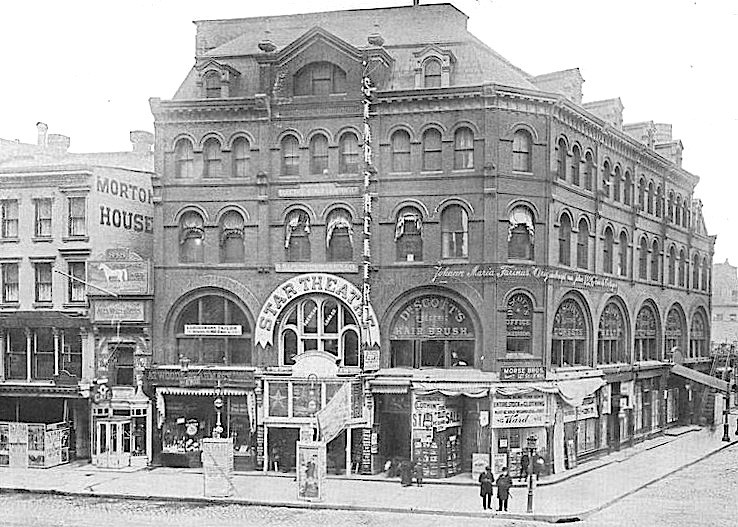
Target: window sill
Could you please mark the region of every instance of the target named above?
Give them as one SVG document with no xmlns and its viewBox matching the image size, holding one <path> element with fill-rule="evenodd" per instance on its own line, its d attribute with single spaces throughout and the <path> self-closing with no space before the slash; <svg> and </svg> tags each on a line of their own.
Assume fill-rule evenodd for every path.
<svg viewBox="0 0 738 527">
<path fill-rule="evenodd" d="M 83 301 L 79 302 L 68 302 L 63 304 L 62 307 L 66 309 L 87 309 L 88 305 L 86 301 Z"/>
<path fill-rule="evenodd" d="M 34 237 L 30 240 L 35 243 L 48 243 L 53 241 L 53 238 L 49 236 L 50 237 Z"/>
<path fill-rule="evenodd" d="M 32 307 L 36 309 L 49 309 L 53 308 L 53 301 L 38 301 L 33 303 L 32 302 Z"/>
<path fill-rule="evenodd" d="M 533 176 L 535 174 L 531 171 L 524 171 L 512 169 L 511 172 L 512 174 L 519 175 Z"/>
<path fill-rule="evenodd" d="M 359 265 L 353 262 L 324 262 L 320 263 L 316 262 L 275 262 L 275 272 L 280 273 L 309 272 L 347 273 L 359 273 Z"/>
<path fill-rule="evenodd" d="M 7 302 L 5 303 L 0 303 L 0 309 L 16 309 L 20 308 L 20 303 L 18 302 Z"/>
<path fill-rule="evenodd" d="M 83 236 L 66 236 L 62 238 L 63 243 L 64 242 L 89 242 L 89 236 L 85 235 Z"/>
<path fill-rule="evenodd" d="M 466 264 L 470 263 L 468 257 L 451 257 L 447 258 L 442 258 L 440 261 L 441 264 Z"/>
<path fill-rule="evenodd" d="M 17 237 L 12 237 L 14 238 L 0 238 L 0 243 L 17 243 L 21 240 Z"/>
<path fill-rule="evenodd" d="M 429 265 L 429 263 L 422 260 L 398 260 L 390 264 L 394 267 L 415 267 Z"/>
</svg>

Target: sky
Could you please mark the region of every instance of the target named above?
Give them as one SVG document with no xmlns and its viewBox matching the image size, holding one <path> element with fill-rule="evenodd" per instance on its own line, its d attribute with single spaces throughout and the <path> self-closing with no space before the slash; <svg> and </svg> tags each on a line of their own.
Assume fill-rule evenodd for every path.
<svg viewBox="0 0 738 527">
<path fill-rule="evenodd" d="M 714 261 L 738 264 L 738 174 L 728 153 L 738 146 L 738 61 L 738 2 L 733 0 L 449 0 L 469 17 L 468 28 L 479 38 L 524 71 L 534 75 L 577 67 L 584 78 L 584 101 L 621 97 L 625 123 L 648 120 L 673 124 L 673 136 L 684 143 L 683 167 L 701 178 L 694 195 L 703 201 L 708 233 L 718 235 Z M 50 132 L 71 136 L 71 152 L 130 150 L 129 130 L 154 130 L 149 97 L 171 98 L 194 63 L 195 20 L 290 14 L 318 11 L 411 5 L 413 0 L 271 0 L 265 3 L 241 0 L 26 0 L 3 3 L 0 21 L 0 49 L 4 49 L 0 89 L 0 138 L 36 143 L 36 121 L 48 123 Z M 421 3 L 440 3 L 436 0 L 421 0 Z"/>
</svg>

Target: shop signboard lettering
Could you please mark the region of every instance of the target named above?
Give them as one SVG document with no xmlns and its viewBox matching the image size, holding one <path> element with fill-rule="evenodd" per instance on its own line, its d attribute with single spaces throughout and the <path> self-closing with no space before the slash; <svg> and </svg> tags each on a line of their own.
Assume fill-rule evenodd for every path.
<svg viewBox="0 0 738 527">
<path fill-rule="evenodd" d="M 519 264 L 515 265 L 468 265 L 461 264 L 457 265 L 436 265 L 430 281 L 434 283 L 495 281 L 520 279 L 540 281 L 546 283 L 584 289 L 608 291 L 613 293 L 617 292 L 618 284 L 613 278 L 575 271 L 559 269 L 554 267 Z"/>
<path fill-rule="evenodd" d="M 541 427 L 547 425 L 548 418 L 547 399 L 546 394 L 538 392 L 531 392 L 531 393 L 509 396 L 496 396 L 492 404 L 492 416 L 491 423 L 493 428 Z"/>
<path fill-rule="evenodd" d="M 109 300 L 95 300 L 94 305 L 93 314 L 95 322 L 120 321 L 132 321 L 143 322 L 145 319 L 145 310 L 143 301 Z"/>
<path fill-rule="evenodd" d="M 437 339 L 459 338 L 464 339 L 474 339 L 474 329 L 471 319 L 465 310 L 457 303 L 448 297 L 437 295 L 426 295 L 417 298 L 405 305 L 404 307 L 394 319 L 390 334 L 392 339 L 424 338 Z"/>
<path fill-rule="evenodd" d="M 309 273 L 294 277 L 286 281 L 275 289 L 264 304 L 257 319 L 255 334 L 255 343 L 265 348 L 273 344 L 275 322 L 285 307 L 294 299 L 304 295 L 317 294 L 326 294 L 336 298 L 348 307 L 360 321 L 367 319 L 367 330 L 362 329 L 362 341 L 369 346 L 380 346 L 379 330 L 374 311 L 370 304 L 365 313 L 363 308 L 362 291 L 350 282 L 338 276 L 322 273 Z"/>
<path fill-rule="evenodd" d="M 149 260 L 131 260 L 127 261 L 113 260 L 102 260 L 100 261 L 89 261 L 87 265 L 87 280 L 92 294 L 103 294 L 107 293 L 122 294 L 149 294 Z"/>
<path fill-rule="evenodd" d="M 579 420 L 585 420 L 591 418 L 598 417 L 598 410 L 595 396 L 585 397 L 581 406 L 578 407 L 564 406 L 564 422 L 571 422 Z"/>
<path fill-rule="evenodd" d="M 435 429 L 441 431 L 452 427 L 461 426 L 461 413 L 458 407 L 450 405 L 447 407 L 445 398 L 441 396 L 435 397 L 417 397 L 414 403 L 412 417 L 412 427 L 416 430 L 430 430 Z"/>
<path fill-rule="evenodd" d="M 145 372 L 147 382 L 153 385 L 160 386 L 185 386 L 216 387 L 220 383 L 220 387 L 231 387 L 254 388 L 255 384 L 254 373 L 251 371 L 229 370 L 193 370 L 183 371 L 180 369 L 150 369 Z"/>
<path fill-rule="evenodd" d="M 502 367 L 500 373 L 500 381 L 506 381 L 535 380 L 541 380 L 545 378 L 545 368 L 541 366 L 511 366 L 507 367 Z"/>
<path fill-rule="evenodd" d="M 185 335 L 198 336 L 238 336 L 242 335 L 242 325 L 213 325 L 185 324 L 184 329 L 185 331 Z"/>
<path fill-rule="evenodd" d="M 375 371 L 380 369 L 380 350 L 377 348 L 367 348 L 363 350 L 364 358 L 364 371 Z"/>
</svg>

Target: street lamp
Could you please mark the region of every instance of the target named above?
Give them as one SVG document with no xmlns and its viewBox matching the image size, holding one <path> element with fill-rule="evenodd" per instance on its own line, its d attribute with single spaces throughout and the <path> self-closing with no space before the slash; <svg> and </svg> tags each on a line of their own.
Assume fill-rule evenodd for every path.
<svg viewBox="0 0 738 527">
<path fill-rule="evenodd" d="M 216 393 L 216 397 L 213 403 L 216 410 L 216 424 L 212 431 L 213 438 L 220 438 L 224 430 L 222 426 L 222 422 L 221 418 L 222 410 L 224 404 L 222 396 L 222 391 L 219 380 Z"/>
<path fill-rule="evenodd" d="M 529 461 L 531 469 L 528 472 L 528 482 L 527 505 L 527 512 L 532 514 L 533 510 L 534 475 L 534 470 L 532 470 L 535 465 L 535 456 L 537 448 L 537 436 L 531 434 L 527 439 L 527 448 L 529 451 Z"/>
<path fill-rule="evenodd" d="M 730 398 L 729 393 L 727 390 L 724 395 L 724 407 L 723 416 L 724 420 L 723 427 L 723 436 L 722 441 L 726 442 L 730 442 L 729 429 L 729 410 Z"/>
</svg>

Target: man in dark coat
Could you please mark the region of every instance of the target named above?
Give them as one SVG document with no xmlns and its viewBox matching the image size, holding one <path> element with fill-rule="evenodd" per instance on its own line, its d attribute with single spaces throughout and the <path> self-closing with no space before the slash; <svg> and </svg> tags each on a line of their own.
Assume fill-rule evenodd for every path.
<svg viewBox="0 0 738 527">
<path fill-rule="evenodd" d="M 493 493 L 494 477 L 489 466 L 487 466 L 484 472 L 481 473 L 479 477 L 480 489 L 480 495 L 482 499 L 483 508 L 484 510 L 493 508 L 491 506 Z"/>
<path fill-rule="evenodd" d="M 530 461 L 530 459 L 527 453 L 523 453 L 520 462 L 520 470 L 519 479 L 522 480 L 527 477 Z"/>
<path fill-rule="evenodd" d="M 400 479 L 402 487 L 411 486 L 412 484 L 412 466 L 410 460 L 403 460 L 400 464 Z"/>
<path fill-rule="evenodd" d="M 508 473 L 507 467 L 504 467 L 501 474 L 496 481 L 498 500 L 498 511 L 508 511 L 508 500 L 510 496 L 510 488 L 512 487 L 513 483 L 512 479 Z"/>
</svg>

